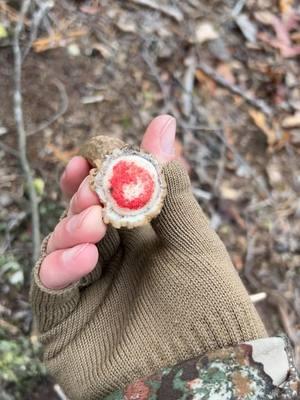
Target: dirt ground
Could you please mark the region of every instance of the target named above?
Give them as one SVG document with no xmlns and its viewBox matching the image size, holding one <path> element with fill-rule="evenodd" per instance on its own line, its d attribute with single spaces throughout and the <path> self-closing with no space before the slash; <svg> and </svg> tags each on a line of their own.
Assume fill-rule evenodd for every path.
<svg viewBox="0 0 300 400">
<path fill-rule="evenodd" d="M 154 116 L 163 113 L 173 114 L 178 120 L 178 151 L 182 152 L 188 163 L 195 195 L 210 218 L 212 225 L 224 241 L 236 267 L 251 294 L 264 293 L 267 298 L 256 304 L 271 335 L 285 331 L 295 346 L 297 364 L 300 368 L 300 203 L 299 199 L 300 185 L 300 5 L 291 0 L 164 1 L 149 1 L 149 7 L 138 1 L 65 1 L 57 1 L 41 23 L 31 50 L 24 61 L 22 85 L 28 156 L 38 192 L 42 236 L 51 231 L 65 205 L 58 187 L 59 176 L 64 166 L 85 139 L 98 134 L 107 134 L 138 144 L 147 125 Z M 13 110 L 14 73 L 13 68 L 12 38 L 15 22 L 13 15 L 19 12 L 15 1 L 0 2 L 0 300 L 0 341 L 17 342 L 27 338 L 29 348 L 34 340 L 30 340 L 31 318 L 28 296 L 32 253 L 30 207 L 27 188 L 17 155 L 18 141 Z M 48 379 L 27 379 L 30 383 L 27 391 L 13 398 L 29 399 L 59 399 Z M 34 25 L 32 8 L 25 31 L 21 36 L 21 47 L 26 49 Z M 8 396 L 19 391 L 16 381 L 5 381 Z"/>
</svg>

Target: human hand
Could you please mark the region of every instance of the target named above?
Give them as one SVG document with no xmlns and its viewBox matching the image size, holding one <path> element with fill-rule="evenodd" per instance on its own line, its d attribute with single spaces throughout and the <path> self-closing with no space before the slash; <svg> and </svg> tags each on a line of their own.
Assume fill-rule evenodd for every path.
<svg viewBox="0 0 300 400">
<path fill-rule="evenodd" d="M 44 349 L 44 361 L 52 374 L 72 399 L 100 399 L 111 391 L 128 383 L 139 377 L 154 373 L 160 368 L 208 351 L 265 336 L 266 332 L 235 270 L 221 241 L 212 229 L 192 193 L 188 176 L 184 168 L 174 158 L 175 119 L 162 115 L 151 122 L 142 141 L 142 148 L 157 157 L 162 164 L 167 186 L 167 194 L 162 211 L 150 224 L 130 230 L 107 227 L 101 222 L 101 209 L 98 198 L 90 189 L 86 177 L 90 166 L 81 158 L 76 158 L 69 165 L 61 181 L 62 190 L 68 195 L 72 196 L 67 217 L 60 222 L 48 241 L 44 242 L 41 259 L 34 269 L 31 293 L 31 301 Z M 75 227 L 69 231 L 68 225 Z"/>
<path fill-rule="evenodd" d="M 40 279 L 44 286 L 50 289 L 60 289 L 66 287 L 91 272 L 95 267 L 98 261 L 98 251 L 95 244 L 103 238 L 106 232 L 106 227 L 102 219 L 102 209 L 100 205 L 98 196 L 91 189 L 89 183 L 89 172 L 90 166 L 86 159 L 80 156 L 75 156 L 68 164 L 61 178 L 60 183 L 61 190 L 66 197 L 71 199 L 67 216 L 58 223 L 50 237 L 47 246 L 47 255 L 40 266 Z M 152 154 L 163 164 L 176 158 L 174 145 L 176 126 L 176 120 L 168 115 L 163 115 L 153 120 L 146 131 L 141 145 L 142 149 Z"/>
</svg>

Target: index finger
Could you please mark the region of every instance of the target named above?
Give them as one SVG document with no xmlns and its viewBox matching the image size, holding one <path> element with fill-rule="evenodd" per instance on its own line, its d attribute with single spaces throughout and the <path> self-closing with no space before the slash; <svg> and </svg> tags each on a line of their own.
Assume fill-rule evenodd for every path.
<svg viewBox="0 0 300 400">
<path fill-rule="evenodd" d="M 63 193 L 67 198 L 71 198 L 75 193 L 84 179 L 89 173 L 90 168 L 91 168 L 87 160 L 81 156 L 76 156 L 71 159 L 67 165 L 63 174 L 60 180 L 60 186 Z"/>
</svg>

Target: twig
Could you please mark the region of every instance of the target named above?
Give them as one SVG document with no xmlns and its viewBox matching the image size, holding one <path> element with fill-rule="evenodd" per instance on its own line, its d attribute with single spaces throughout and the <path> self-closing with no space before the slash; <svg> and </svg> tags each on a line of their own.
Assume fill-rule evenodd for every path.
<svg viewBox="0 0 300 400">
<path fill-rule="evenodd" d="M 213 189 L 215 193 L 218 193 L 219 189 L 221 186 L 222 179 L 223 179 L 226 162 L 226 150 L 227 148 L 225 143 L 223 142 L 222 141 L 221 154 L 220 160 L 218 163 L 218 169 L 215 180 Z"/>
<path fill-rule="evenodd" d="M 33 43 L 36 39 L 39 27 L 43 19 L 49 10 L 50 9 L 54 6 L 54 2 L 50 0 L 51 1 L 44 1 L 42 2 L 38 0 L 34 1 L 36 2 L 39 8 L 34 14 L 32 19 L 30 33 L 30 38 L 28 43 L 23 53 L 22 61 L 23 63 L 28 54 L 31 48 Z"/>
<path fill-rule="evenodd" d="M 183 114 L 187 117 L 191 115 L 192 109 L 192 98 L 194 85 L 195 75 L 196 65 L 196 61 L 194 56 L 191 56 L 186 60 L 187 66 L 183 79 L 183 84 L 184 88 L 182 96 L 182 104 Z"/>
<path fill-rule="evenodd" d="M 251 302 L 254 304 L 255 304 L 264 300 L 267 298 L 267 294 L 264 292 L 260 292 L 262 293 L 258 293 L 250 295 Z"/>
<path fill-rule="evenodd" d="M 238 0 L 231 13 L 232 17 L 235 18 L 241 13 L 245 5 L 247 0 Z"/>
<path fill-rule="evenodd" d="M 66 92 L 64 84 L 60 81 L 56 79 L 52 82 L 57 88 L 59 91 L 61 98 L 61 105 L 59 110 L 54 114 L 46 121 L 43 122 L 37 127 L 31 131 L 29 131 L 27 135 L 28 137 L 33 135 L 47 128 L 51 125 L 58 119 L 67 111 L 69 104 L 68 96 Z"/>
<path fill-rule="evenodd" d="M 21 166 L 26 178 L 30 201 L 31 207 L 32 231 L 33 253 L 33 261 L 37 260 L 40 248 L 40 225 L 39 218 L 38 201 L 34 186 L 32 173 L 30 167 L 27 157 L 26 142 L 26 133 L 24 123 L 22 104 L 22 88 L 21 84 L 22 72 L 22 57 L 19 40 L 24 26 L 24 20 L 31 4 L 31 0 L 23 0 L 20 15 L 14 31 L 13 45 L 14 59 L 14 113 L 18 137 L 19 149 L 19 155 Z"/>
<path fill-rule="evenodd" d="M 169 92 L 168 90 L 162 81 L 159 74 L 159 71 L 150 54 L 148 49 L 149 45 L 150 44 L 146 43 L 143 51 L 142 52 L 142 57 L 144 61 L 148 67 L 150 73 L 156 81 L 159 86 L 161 93 L 163 97 L 165 109 L 161 111 L 166 113 L 171 112 L 172 108 L 172 106 L 170 106 L 169 96 Z"/>
<path fill-rule="evenodd" d="M 55 384 L 53 387 L 54 390 L 60 399 L 61 400 L 68 400 L 68 399 L 64 393 L 61 388 L 58 384 Z"/>
<path fill-rule="evenodd" d="M 212 199 L 212 195 L 211 193 L 198 188 L 194 188 L 194 186 L 192 190 L 194 195 L 197 199 L 202 199 L 208 201 Z"/>
<path fill-rule="evenodd" d="M 225 79 L 221 76 L 216 73 L 211 67 L 203 63 L 198 63 L 197 67 L 210 78 L 216 82 L 216 83 L 235 94 L 241 97 L 252 106 L 261 111 L 268 116 L 273 116 L 273 111 L 263 100 L 254 98 L 248 94 L 236 85 L 231 84 Z"/>
<path fill-rule="evenodd" d="M 178 22 L 179 22 L 183 21 L 184 17 L 182 12 L 177 7 L 164 5 L 160 3 L 158 3 L 152 0 L 130 0 L 133 2 L 139 5 L 145 6 L 158 11 L 174 19 Z"/>
<path fill-rule="evenodd" d="M 102 95 L 93 95 L 89 96 L 85 96 L 81 98 L 81 103 L 85 105 L 97 103 L 102 102 L 104 100 L 104 96 Z"/>
<path fill-rule="evenodd" d="M 0 2 L 0 9 L 1 13 L 5 15 L 9 20 L 14 22 L 18 21 L 19 17 L 18 14 L 15 9 L 10 6 L 7 3 L 6 5 L 6 1 L 2 0 Z M 30 26 L 31 22 L 24 16 L 23 24 L 28 27 Z"/>
<path fill-rule="evenodd" d="M 2 142 L 0 142 L 0 148 L 4 150 L 6 152 L 14 156 L 15 157 L 19 158 L 19 152 Z"/>
</svg>

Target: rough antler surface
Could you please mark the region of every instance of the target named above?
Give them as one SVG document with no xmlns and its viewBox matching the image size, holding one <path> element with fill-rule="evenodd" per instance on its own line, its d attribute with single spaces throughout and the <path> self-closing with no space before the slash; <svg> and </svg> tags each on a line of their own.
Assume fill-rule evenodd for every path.
<svg viewBox="0 0 300 400">
<path fill-rule="evenodd" d="M 97 193 L 104 208 L 103 213 L 104 222 L 112 224 L 116 228 L 126 227 L 131 228 L 142 225 L 149 222 L 153 218 L 158 215 L 161 210 L 166 193 L 166 186 L 161 167 L 157 160 L 149 154 L 130 147 L 120 140 L 104 136 L 98 136 L 91 139 L 84 144 L 80 152 L 94 167 L 90 173 L 90 180 L 91 188 Z"/>
</svg>

